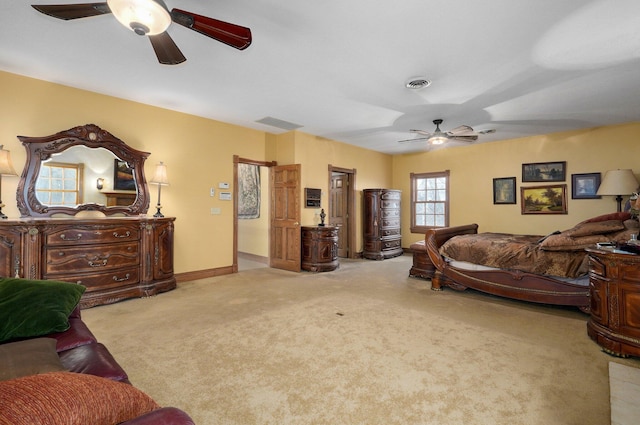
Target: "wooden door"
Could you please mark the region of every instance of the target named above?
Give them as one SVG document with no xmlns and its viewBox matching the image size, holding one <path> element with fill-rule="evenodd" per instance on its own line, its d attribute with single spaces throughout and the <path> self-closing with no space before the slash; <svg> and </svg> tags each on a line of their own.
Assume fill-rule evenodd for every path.
<svg viewBox="0 0 640 425">
<path fill-rule="evenodd" d="M 276 166 L 271 169 L 271 227 L 270 250 L 270 267 L 299 272 L 301 267 L 300 196 L 300 182 L 301 168 L 300 164 Z"/>
<path fill-rule="evenodd" d="M 349 231 L 348 208 L 348 174 L 337 174 L 331 176 L 330 197 L 329 207 L 330 205 L 329 220 L 330 225 L 338 228 L 338 257 L 347 258 L 349 255 L 349 247 L 348 240 Z"/>
</svg>

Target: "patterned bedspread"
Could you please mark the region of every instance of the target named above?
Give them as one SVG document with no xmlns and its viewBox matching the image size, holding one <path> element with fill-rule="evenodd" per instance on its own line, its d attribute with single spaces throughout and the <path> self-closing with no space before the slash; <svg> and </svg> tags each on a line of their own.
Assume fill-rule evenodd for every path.
<svg viewBox="0 0 640 425">
<path fill-rule="evenodd" d="M 538 242 L 544 236 L 502 234 L 498 233 L 481 233 L 470 235 L 461 235 L 450 238 L 440 249 L 440 253 L 444 256 L 456 260 L 497 268 L 515 270 L 537 274 L 573 278 L 588 274 L 587 254 L 582 250 L 562 251 L 543 251 Z"/>
</svg>

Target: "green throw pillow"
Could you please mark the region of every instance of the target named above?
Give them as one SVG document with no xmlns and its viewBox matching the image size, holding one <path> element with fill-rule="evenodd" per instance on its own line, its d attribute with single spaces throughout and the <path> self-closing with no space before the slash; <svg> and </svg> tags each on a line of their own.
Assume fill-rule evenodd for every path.
<svg viewBox="0 0 640 425">
<path fill-rule="evenodd" d="M 56 281 L 40 280 L 32 280 L 13 278 L 0 278 L 0 342 L 18 338 L 36 337 L 66 330 L 70 327 L 68 317 L 77 305 L 86 288 L 80 285 Z"/>
</svg>

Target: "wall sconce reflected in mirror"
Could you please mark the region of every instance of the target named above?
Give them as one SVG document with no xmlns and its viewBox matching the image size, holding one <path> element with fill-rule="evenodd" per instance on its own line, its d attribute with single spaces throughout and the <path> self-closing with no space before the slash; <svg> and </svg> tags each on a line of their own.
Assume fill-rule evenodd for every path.
<svg viewBox="0 0 640 425">
<path fill-rule="evenodd" d="M 96 186 L 98 190 L 102 190 L 104 186 L 104 178 L 98 178 L 97 181 Z"/>
<path fill-rule="evenodd" d="M 0 145 L 0 219 L 6 219 L 8 218 L 2 211 L 2 207 L 6 206 L 4 205 L 1 199 L 1 190 L 2 176 L 18 176 L 12 164 L 10 153 L 10 151 L 3 149 L 3 145 Z"/>
<path fill-rule="evenodd" d="M 154 177 L 148 182 L 151 184 L 158 184 L 158 199 L 156 207 L 157 211 L 154 215 L 154 217 L 165 217 L 161 212 L 162 207 L 160 202 L 161 198 L 161 187 L 169 185 L 167 174 L 167 168 L 161 161 L 156 167 Z"/>
</svg>

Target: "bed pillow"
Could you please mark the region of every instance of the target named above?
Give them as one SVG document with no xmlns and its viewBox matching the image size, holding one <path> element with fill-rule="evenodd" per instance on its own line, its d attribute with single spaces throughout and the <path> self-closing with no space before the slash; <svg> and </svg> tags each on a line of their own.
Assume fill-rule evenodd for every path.
<svg viewBox="0 0 640 425">
<path fill-rule="evenodd" d="M 579 224 L 594 222 L 613 220 L 618 220 L 623 221 L 631 218 L 631 213 L 624 211 L 626 212 L 619 212 L 606 214 L 591 218 L 584 221 Z"/>
<path fill-rule="evenodd" d="M 92 375 L 67 372 L 52 372 L 43 374 L 29 376 L 0 382 L 0 423 L 17 425 L 112 425 L 127 421 L 159 408 L 158 404 L 146 394 L 131 385 Z"/>
<path fill-rule="evenodd" d="M 35 338 L 28 340 L 4 344 L 0 344 L 0 381 L 12 379 L 35 374 L 66 370 L 62 364 L 56 350 L 56 340 L 52 338 Z"/>
<path fill-rule="evenodd" d="M 572 237 L 578 237 L 596 235 L 600 235 L 620 231 L 626 228 L 621 220 L 606 220 L 604 221 L 581 223 L 568 230 L 563 231 L 562 234 Z"/>
<path fill-rule="evenodd" d="M 572 237 L 568 236 L 564 233 L 549 236 L 539 245 L 542 250 L 549 251 L 580 251 L 590 247 L 595 247 L 595 244 L 599 242 L 609 242 L 610 238 L 605 235 L 594 235 L 578 237 Z"/>
<path fill-rule="evenodd" d="M 32 280 L 13 278 L 0 278 L 0 342 L 18 338 L 25 338 L 42 336 L 56 332 L 62 332 L 70 328 L 68 317 L 77 305 L 86 288 L 81 285 L 55 281 Z"/>
</svg>

